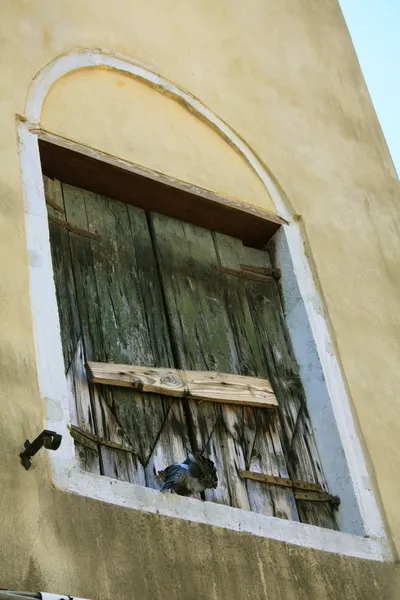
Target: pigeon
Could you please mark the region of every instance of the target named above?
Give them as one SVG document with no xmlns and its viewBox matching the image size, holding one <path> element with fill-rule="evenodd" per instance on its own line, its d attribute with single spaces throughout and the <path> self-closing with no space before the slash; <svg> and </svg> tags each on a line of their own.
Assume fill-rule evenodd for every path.
<svg viewBox="0 0 400 600">
<path fill-rule="evenodd" d="M 206 489 L 216 488 L 218 484 L 218 478 L 214 462 L 198 453 L 191 453 L 194 458 L 187 458 L 183 463 L 173 464 L 158 473 L 159 478 L 164 482 L 160 491 L 165 492 L 170 490 L 181 496 L 187 496 L 192 495 L 199 500 L 197 493 L 201 493 Z"/>
</svg>

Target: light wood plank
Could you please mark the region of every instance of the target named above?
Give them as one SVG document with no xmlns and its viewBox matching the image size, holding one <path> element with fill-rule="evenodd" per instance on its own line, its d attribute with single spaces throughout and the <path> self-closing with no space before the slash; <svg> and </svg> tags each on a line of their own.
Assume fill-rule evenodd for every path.
<svg viewBox="0 0 400 600">
<path fill-rule="evenodd" d="M 216 372 L 200 371 L 189 371 L 176 369 L 154 368 L 139 366 L 115 365 L 116 364 L 88 362 L 86 366 L 88 376 L 91 382 L 107 385 L 130 387 L 146 392 L 151 392 L 176 397 L 234 404 L 272 408 L 278 406 L 277 400 L 268 380 L 256 377 L 250 377 Z"/>
</svg>

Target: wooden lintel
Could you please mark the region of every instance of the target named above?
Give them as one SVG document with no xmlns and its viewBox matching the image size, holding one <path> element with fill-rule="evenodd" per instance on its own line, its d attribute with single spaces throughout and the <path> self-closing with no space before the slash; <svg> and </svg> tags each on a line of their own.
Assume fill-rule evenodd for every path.
<svg viewBox="0 0 400 600">
<path fill-rule="evenodd" d="M 78 235 L 99 241 L 100 237 L 98 234 L 92 233 L 86 230 L 79 228 L 68 223 L 67 222 L 52 216 L 53 215 L 48 215 L 49 220 L 50 220 L 61 227 L 69 231 Z"/>
<path fill-rule="evenodd" d="M 158 368 L 89 362 L 86 367 L 89 380 L 93 383 L 134 388 L 141 391 L 176 397 L 184 397 L 202 401 L 208 401 L 268 408 L 278 407 L 278 403 L 269 381 L 262 378 L 241 376 L 216 372 L 187 371 L 165 368 Z"/>
<path fill-rule="evenodd" d="M 279 280 L 281 276 L 281 273 L 279 269 L 275 269 L 271 267 L 261 267 L 243 264 L 240 264 L 240 268 L 244 271 L 246 271 L 262 275 L 268 276 L 272 276 L 274 279 Z"/>
<path fill-rule="evenodd" d="M 256 281 L 260 282 L 269 283 L 274 280 L 272 274 L 268 276 L 259 274 L 230 268 L 217 265 L 213 265 L 212 268 L 215 271 L 224 274 L 237 277 L 242 279 Z"/>
<path fill-rule="evenodd" d="M 246 246 L 262 249 L 279 227 L 288 223 L 277 215 L 248 204 L 238 199 L 225 197 L 215 192 L 201 188 L 104 153 L 42 130 L 31 130 L 38 135 L 41 161 L 43 174 L 49 177 L 138 207 L 148 211 L 152 211 L 237 238 L 242 240 Z"/>
</svg>

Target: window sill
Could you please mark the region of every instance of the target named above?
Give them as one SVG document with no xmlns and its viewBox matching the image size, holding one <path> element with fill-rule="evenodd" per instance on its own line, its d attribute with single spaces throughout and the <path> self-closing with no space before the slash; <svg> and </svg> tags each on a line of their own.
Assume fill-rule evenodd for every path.
<svg viewBox="0 0 400 600">
<path fill-rule="evenodd" d="M 362 537 L 292 521 L 285 520 L 210 502 L 206 502 L 171 494 L 162 494 L 155 490 L 103 476 L 78 470 L 67 457 L 53 452 L 50 459 L 53 483 L 57 489 L 114 505 L 164 516 L 245 533 L 302 547 L 363 559 L 384 562 L 391 560 L 391 554 L 385 539 Z"/>
</svg>

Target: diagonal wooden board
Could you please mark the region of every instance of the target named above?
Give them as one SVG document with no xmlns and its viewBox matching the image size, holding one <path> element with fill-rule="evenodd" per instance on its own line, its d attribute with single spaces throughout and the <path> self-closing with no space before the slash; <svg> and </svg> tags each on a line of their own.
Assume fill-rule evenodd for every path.
<svg viewBox="0 0 400 600">
<path fill-rule="evenodd" d="M 86 368 L 89 380 L 93 383 L 134 388 L 141 391 L 176 397 L 183 397 L 203 401 L 221 402 L 227 404 L 236 404 L 256 407 L 271 408 L 277 407 L 278 403 L 270 383 L 267 379 L 215 372 L 182 370 L 166 368 L 155 368 L 143 366 L 120 365 L 108 363 L 88 362 Z"/>
</svg>

